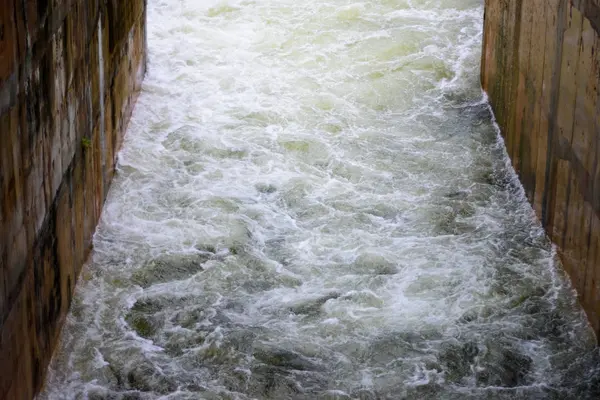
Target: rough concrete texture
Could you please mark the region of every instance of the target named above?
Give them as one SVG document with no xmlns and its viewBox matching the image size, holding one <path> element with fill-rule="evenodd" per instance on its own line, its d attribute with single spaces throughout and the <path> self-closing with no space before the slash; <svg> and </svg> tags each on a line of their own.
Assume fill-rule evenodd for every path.
<svg viewBox="0 0 600 400">
<path fill-rule="evenodd" d="M 63 321 L 69 307 L 77 277 L 90 249 L 92 237 L 113 173 L 118 149 L 145 71 L 146 53 L 145 20 L 146 0 L 0 0 L 0 399 L 31 399 L 40 387 Z"/>
<path fill-rule="evenodd" d="M 558 247 L 561 258 L 596 333 L 600 334 L 600 56 L 600 0 L 486 0 L 481 78 L 505 140 L 507 150 L 523 184 L 528 197 L 552 240 Z"/>
</svg>

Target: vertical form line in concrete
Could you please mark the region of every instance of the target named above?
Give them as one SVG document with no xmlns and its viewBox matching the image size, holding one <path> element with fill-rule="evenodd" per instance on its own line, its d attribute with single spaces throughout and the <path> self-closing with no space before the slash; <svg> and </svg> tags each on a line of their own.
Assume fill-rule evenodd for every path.
<svg viewBox="0 0 600 400">
<path fill-rule="evenodd" d="M 513 29 L 511 60 L 506 64 L 505 69 L 512 68 L 509 83 L 508 99 L 506 99 L 507 107 L 506 115 L 507 119 L 506 124 L 507 133 L 511 138 L 510 142 L 509 155 L 512 160 L 514 169 L 519 173 L 520 169 L 520 160 L 518 156 L 518 149 L 516 123 L 516 110 L 518 103 L 519 62 L 519 54 L 521 35 L 521 22 L 523 2 L 517 2 L 514 11 L 514 21 L 511 21 Z"/>
<path fill-rule="evenodd" d="M 540 20 L 544 22 L 543 30 L 542 51 L 541 65 L 535 62 L 534 52 L 530 51 L 529 67 L 530 71 L 534 71 L 535 77 L 534 95 L 538 102 L 531 105 L 534 109 L 533 112 L 530 138 L 531 176 L 530 182 L 531 186 L 531 196 L 530 201 L 535 210 L 537 179 L 537 172 L 538 150 L 540 133 L 541 117 L 541 113 L 543 101 L 542 94 L 542 87 L 544 79 L 544 73 L 546 50 L 546 34 L 547 30 L 546 17 L 546 8 L 543 4 L 544 0 L 536 0 L 535 6 L 534 10 L 541 10 Z M 541 68 L 541 73 L 538 77 L 536 73 L 537 68 Z M 537 40 L 533 36 L 532 31 L 532 40 Z"/>
<path fill-rule="evenodd" d="M 550 93 L 551 98 L 550 100 L 548 137 L 546 161 L 546 168 L 542 206 L 542 216 L 541 220 L 544 227 L 551 233 L 553 221 L 553 213 L 548 211 L 553 210 L 554 196 L 550 195 L 555 192 L 556 184 L 555 180 L 557 163 L 553 156 L 555 145 L 555 132 L 557 120 L 558 98 L 558 94 L 560 82 L 560 76 L 562 60 L 562 54 L 565 18 L 566 16 L 566 1 L 559 1 L 559 5 L 557 15 L 556 40 L 556 54 L 553 65 Z"/>
<path fill-rule="evenodd" d="M 534 10 L 531 6 L 532 2 L 523 2 L 521 5 L 521 20 L 523 25 L 525 25 L 525 30 L 520 33 L 518 58 L 519 56 L 517 87 L 517 95 L 515 108 L 516 112 L 515 117 L 515 142 L 518 159 L 518 163 L 521 179 L 524 183 L 524 190 L 527 198 L 532 199 L 531 189 L 532 187 L 531 181 L 532 171 L 529 154 L 524 153 L 530 151 L 531 145 L 532 118 L 533 112 L 529 109 L 534 106 L 530 98 L 532 88 L 531 81 L 532 70 L 531 67 L 531 62 Z M 523 64 L 524 69 L 520 68 Z M 522 54 L 526 56 L 521 58 Z"/>
<path fill-rule="evenodd" d="M 568 171 L 566 196 L 564 205 L 557 204 L 558 207 L 564 207 L 564 226 L 561 227 L 560 237 L 553 238 L 556 243 L 560 240 L 562 251 L 564 252 L 571 247 L 571 243 L 566 243 L 570 236 L 567 236 L 571 209 L 570 204 L 572 198 L 571 194 L 572 190 L 576 189 L 577 185 L 573 184 L 573 180 L 577 175 L 577 171 L 572 152 L 565 154 L 562 150 L 566 145 L 572 150 L 572 144 L 576 117 L 575 112 L 577 105 L 577 94 L 579 89 L 577 83 L 577 79 L 580 68 L 579 58 L 580 60 L 583 20 L 583 16 L 575 9 L 576 13 L 574 17 L 573 13 L 573 6 L 569 5 L 569 31 L 576 24 L 578 30 L 572 36 L 577 38 L 576 53 L 573 60 L 567 60 L 567 66 L 571 65 L 573 72 L 571 73 L 569 68 L 563 72 L 561 67 L 561 78 L 564 72 L 572 79 L 574 88 L 572 104 L 564 104 L 564 107 L 570 107 L 567 114 L 572 117 L 570 126 L 565 127 L 568 131 L 564 131 L 565 137 L 561 135 L 554 140 L 558 146 L 555 153 L 555 157 L 559 157 L 567 161 L 570 167 Z M 568 45 L 568 40 L 571 36 L 571 30 L 566 39 L 563 35 L 563 45 Z M 569 271 L 573 281 L 577 281 L 575 274 L 576 270 Z M 558 98 L 560 103 L 561 97 L 559 93 Z M 581 21 L 579 21 L 578 15 L 581 16 Z M 559 90 L 561 85 L 559 81 Z M 559 113 L 557 109 L 557 118 Z M 567 38 L 567 43 L 564 42 Z"/>
<path fill-rule="evenodd" d="M 549 15 L 545 11 L 550 7 L 544 6 L 546 7 L 541 7 L 544 11 L 544 15 L 543 19 L 544 23 L 544 43 L 543 48 L 542 71 L 539 96 L 540 98 L 540 102 L 538 120 L 538 131 L 533 133 L 538 137 L 538 140 L 545 136 L 545 146 L 541 147 L 538 142 L 535 151 L 535 186 L 532 203 L 538 217 L 543 221 L 542 216 L 542 207 L 543 191 L 541 194 L 542 199 L 539 199 L 538 187 L 544 190 L 544 184 L 541 179 L 545 179 L 546 171 L 541 165 L 537 165 L 541 162 L 540 156 L 539 158 L 540 149 L 547 148 L 548 143 L 547 132 L 542 132 L 543 127 L 542 123 L 543 119 L 548 120 L 546 104 L 546 98 L 544 84 L 546 79 L 547 57 L 547 50 L 548 43 L 547 39 L 548 31 L 548 19 Z M 544 169 L 544 175 L 538 182 L 538 174 Z"/>
<path fill-rule="evenodd" d="M 488 6 L 488 0 L 485 0 L 484 7 L 483 21 L 482 40 L 480 68 L 480 82 L 483 88 L 485 88 L 487 70 L 486 65 L 486 52 L 488 39 L 488 35 L 486 33 L 486 22 Z M 491 99 L 488 100 L 491 101 Z"/>
<path fill-rule="evenodd" d="M 578 221 L 571 225 L 575 241 L 575 255 L 580 266 L 577 276 L 577 288 L 586 288 L 587 270 L 596 267 L 588 262 L 589 242 L 592 208 L 589 188 L 591 184 L 590 161 L 595 155 L 595 145 L 590 140 L 594 132 L 594 124 L 590 123 L 587 111 L 590 101 L 597 105 L 590 92 L 597 78 L 594 73 L 593 64 L 594 38 L 597 34 L 594 30 L 589 19 L 583 13 L 579 47 L 579 68 L 577 76 L 577 91 L 574 124 L 571 144 L 572 154 L 577 167 L 576 178 L 577 200 L 576 209 Z M 579 298 L 584 302 L 585 290 L 579 290 Z M 580 111 L 585 109 L 585 113 L 581 115 Z M 578 115 L 583 117 L 578 119 Z"/>
<path fill-rule="evenodd" d="M 104 61 L 102 33 L 102 10 L 100 10 L 98 17 L 98 58 L 99 62 L 98 71 L 99 76 L 98 80 L 99 84 L 99 101 L 100 113 L 99 130 L 101 153 L 101 158 L 102 178 L 104 182 L 108 181 L 107 176 L 105 176 L 106 170 L 106 160 L 105 153 L 106 155 L 105 120 L 105 105 L 104 103 L 105 99 L 104 92 L 105 88 L 104 83 Z"/>
<path fill-rule="evenodd" d="M 590 322 L 597 333 L 600 325 L 599 310 L 597 304 L 600 304 L 600 288 L 598 284 L 600 280 L 600 263 L 596 262 L 600 248 L 600 242 L 597 236 L 600 231 L 600 216 L 597 212 L 597 205 L 600 199 L 600 181 L 600 146 L 599 139 L 595 137 L 594 144 L 594 158 L 590 175 L 589 189 L 590 195 L 590 207 L 592 211 L 590 214 L 590 227 L 587 238 L 588 248 L 587 256 L 588 266 L 586 273 L 583 291 L 584 291 L 584 302 L 590 305 L 588 313 L 590 318 Z M 591 61 L 596 64 L 591 70 L 595 70 L 596 74 L 600 74 L 600 36 L 597 36 L 593 45 L 595 50 L 594 59 Z M 596 105 L 594 127 L 594 132 L 600 132 L 600 87 L 596 87 Z"/>
</svg>

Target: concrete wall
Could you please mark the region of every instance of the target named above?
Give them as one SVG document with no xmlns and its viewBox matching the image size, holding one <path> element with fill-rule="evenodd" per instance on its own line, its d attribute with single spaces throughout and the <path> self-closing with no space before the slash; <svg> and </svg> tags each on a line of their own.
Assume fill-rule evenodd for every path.
<svg viewBox="0 0 600 400">
<path fill-rule="evenodd" d="M 564 265 L 579 295 L 580 300 L 596 333 L 600 333 L 600 46 L 600 0 L 486 0 L 481 79 L 483 87 L 487 93 L 506 142 L 508 152 L 524 186 L 528 197 L 551 238 L 558 247 Z"/>
<path fill-rule="evenodd" d="M 31 399 L 40 387 L 63 321 L 68 310 L 78 274 L 90 250 L 92 237 L 114 170 L 116 156 L 145 71 L 146 44 L 145 31 L 145 0 L 0 0 L 0 399 Z"/>
</svg>

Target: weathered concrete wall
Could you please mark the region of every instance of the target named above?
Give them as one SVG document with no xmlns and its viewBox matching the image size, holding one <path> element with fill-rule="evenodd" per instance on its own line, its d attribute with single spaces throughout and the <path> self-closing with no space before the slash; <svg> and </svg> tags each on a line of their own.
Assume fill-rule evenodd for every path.
<svg viewBox="0 0 600 400">
<path fill-rule="evenodd" d="M 145 0 L 0 0 L 0 399 L 30 399 L 40 387 L 64 318 L 69 307 L 77 277 L 91 246 L 91 240 L 112 177 L 118 149 L 145 71 Z"/>
<path fill-rule="evenodd" d="M 551 238 L 558 246 L 563 263 L 579 295 L 580 300 L 596 333 L 600 334 L 600 47 L 600 0 L 485 0 L 484 45 L 482 59 L 482 86 L 487 93 L 505 140 L 508 152 L 524 186 L 528 197 Z"/>
</svg>

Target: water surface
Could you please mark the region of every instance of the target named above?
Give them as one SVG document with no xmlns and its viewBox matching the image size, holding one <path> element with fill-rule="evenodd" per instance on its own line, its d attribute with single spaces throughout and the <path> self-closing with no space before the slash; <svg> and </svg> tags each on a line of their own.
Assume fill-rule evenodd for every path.
<svg viewBox="0 0 600 400">
<path fill-rule="evenodd" d="M 150 63 L 147 77 L 119 159 L 118 170 L 94 240 L 95 251 L 84 269 L 42 399 L 593 399 L 599 395 L 598 353 L 590 329 L 509 164 L 478 82 L 483 13 L 482 0 L 150 0 L 148 14 Z"/>
</svg>

